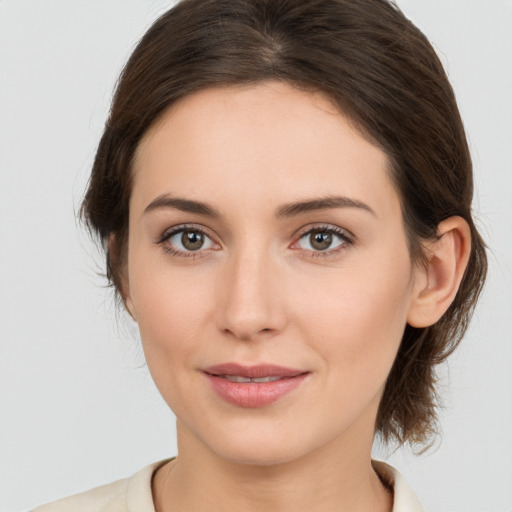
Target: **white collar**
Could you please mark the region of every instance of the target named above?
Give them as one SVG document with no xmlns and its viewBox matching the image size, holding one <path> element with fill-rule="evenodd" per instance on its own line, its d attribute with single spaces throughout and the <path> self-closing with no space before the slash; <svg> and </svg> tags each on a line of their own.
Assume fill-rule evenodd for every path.
<svg viewBox="0 0 512 512">
<path fill-rule="evenodd" d="M 407 483 L 402 475 L 394 468 L 385 462 L 373 460 L 372 465 L 379 475 L 381 477 L 393 488 L 394 498 L 393 512 L 423 512 L 423 509 L 420 504 L 414 493 Z"/>
<path fill-rule="evenodd" d="M 127 507 L 129 512 L 154 512 L 154 506 L 151 489 L 151 483 L 153 475 L 158 468 L 169 461 L 171 459 L 167 459 L 147 466 L 138 472 L 129 479 L 126 491 L 126 495 Z M 373 460 L 372 465 L 382 479 L 383 478 L 393 489 L 394 497 L 393 512 L 424 512 L 414 493 L 409 486 L 402 475 L 394 468 L 385 462 Z"/>
</svg>

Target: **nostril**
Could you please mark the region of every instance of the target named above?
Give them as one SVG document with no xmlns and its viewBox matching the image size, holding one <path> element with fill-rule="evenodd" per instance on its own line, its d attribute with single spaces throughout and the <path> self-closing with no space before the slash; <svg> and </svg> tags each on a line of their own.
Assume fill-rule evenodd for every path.
<svg viewBox="0 0 512 512">
<path fill-rule="evenodd" d="M 255 330 L 247 329 L 248 330 L 242 329 L 234 329 L 226 328 L 222 331 L 226 334 L 232 337 L 242 341 L 250 341 L 256 338 L 262 334 L 270 334 L 276 331 L 275 329 L 271 328 L 253 329 Z"/>
</svg>

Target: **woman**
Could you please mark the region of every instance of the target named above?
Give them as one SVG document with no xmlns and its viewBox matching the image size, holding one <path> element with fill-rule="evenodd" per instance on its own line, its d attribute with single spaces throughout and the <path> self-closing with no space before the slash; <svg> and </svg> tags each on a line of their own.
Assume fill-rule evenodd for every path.
<svg viewBox="0 0 512 512">
<path fill-rule="evenodd" d="M 107 274 L 129 314 L 138 324 L 148 367 L 161 394 L 177 418 L 179 457 L 144 469 L 134 477 L 43 507 L 37 510 L 173 511 L 224 510 L 332 510 L 413 511 L 422 509 L 402 477 L 388 465 L 370 460 L 374 435 L 399 443 L 426 444 L 435 431 L 435 366 L 451 353 L 464 333 L 486 276 L 485 248 L 471 218 L 472 178 L 469 151 L 453 93 L 438 59 L 425 37 L 391 4 L 384 0 L 210 0 L 184 0 L 155 23 L 137 46 L 123 71 L 99 148 L 82 210 L 85 219 L 107 249 Z"/>
</svg>

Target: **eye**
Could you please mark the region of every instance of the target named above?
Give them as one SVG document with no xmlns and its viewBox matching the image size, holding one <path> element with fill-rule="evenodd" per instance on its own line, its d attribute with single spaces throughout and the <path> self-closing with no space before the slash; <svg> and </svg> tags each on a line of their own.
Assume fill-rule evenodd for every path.
<svg viewBox="0 0 512 512">
<path fill-rule="evenodd" d="M 302 235 L 296 244 L 299 248 L 315 252 L 322 252 L 331 253 L 341 249 L 345 246 L 351 244 L 352 242 L 348 235 L 341 229 L 330 226 L 326 227 L 319 227 L 311 229 Z"/>
<path fill-rule="evenodd" d="M 177 255 L 188 256 L 198 252 L 216 247 L 217 245 L 205 232 L 198 228 L 194 227 L 179 227 L 165 234 L 159 242 L 164 245 L 164 248 L 169 252 Z"/>
</svg>

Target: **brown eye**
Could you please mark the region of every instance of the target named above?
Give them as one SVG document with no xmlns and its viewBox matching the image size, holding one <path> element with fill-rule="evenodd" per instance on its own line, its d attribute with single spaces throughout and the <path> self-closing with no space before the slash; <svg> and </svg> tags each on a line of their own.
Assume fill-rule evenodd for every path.
<svg viewBox="0 0 512 512">
<path fill-rule="evenodd" d="M 345 231 L 340 228 L 333 226 L 325 226 L 312 229 L 302 235 L 296 244 L 299 248 L 318 253 L 324 252 L 327 253 L 333 253 L 347 245 L 352 244 L 351 239 Z"/>
<path fill-rule="evenodd" d="M 183 231 L 181 238 L 181 242 L 184 248 L 190 251 L 196 251 L 202 248 L 204 244 L 204 234 L 197 231 Z"/>
<path fill-rule="evenodd" d="M 331 233 L 323 231 L 313 231 L 310 235 L 310 244 L 313 249 L 321 251 L 328 249 L 331 246 L 333 237 Z"/>
<path fill-rule="evenodd" d="M 184 228 L 180 228 L 163 237 L 160 243 L 164 244 L 168 249 L 176 255 L 181 255 L 185 256 L 188 253 L 198 252 L 214 248 L 217 246 L 210 237 L 200 229 Z"/>
</svg>

